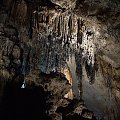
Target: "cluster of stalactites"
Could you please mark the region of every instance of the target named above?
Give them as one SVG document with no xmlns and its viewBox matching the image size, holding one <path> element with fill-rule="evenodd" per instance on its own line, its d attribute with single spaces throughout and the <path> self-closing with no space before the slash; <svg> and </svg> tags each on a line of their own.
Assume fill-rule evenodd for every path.
<svg viewBox="0 0 120 120">
<path fill-rule="evenodd" d="M 64 13 L 57 15 L 51 19 L 49 18 L 51 18 L 47 12 L 42 12 L 38 14 L 35 10 L 34 16 L 35 15 L 34 20 L 33 18 L 34 24 L 34 25 L 38 30 L 40 25 L 46 25 L 44 30 L 39 31 L 38 40 L 43 44 L 40 44 L 40 51 L 41 51 L 39 56 L 40 60 L 39 59 L 40 63 L 39 67 L 45 72 L 54 71 L 58 71 L 62 68 L 66 66 L 66 61 L 70 59 L 73 54 L 75 55 L 77 69 L 76 67 L 76 73 L 80 80 L 81 78 L 82 80 L 82 66 L 85 64 L 86 71 L 88 76 L 89 79 L 90 77 L 91 84 L 94 77 L 94 42 L 93 44 L 94 36 L 94 32 L 87 28 L 84 21 L 80 18 L 79 18 L 74 14 L 68 14 Z M 44 35 L 43 37 L 41 33 L 44 31 Z M 43 21 L 39 21 L 39 16 L 40 18 Z"/>
</svg>

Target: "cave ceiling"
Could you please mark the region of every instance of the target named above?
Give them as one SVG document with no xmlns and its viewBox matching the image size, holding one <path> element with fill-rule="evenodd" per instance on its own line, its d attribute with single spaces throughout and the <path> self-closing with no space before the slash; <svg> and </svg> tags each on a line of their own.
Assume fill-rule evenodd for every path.
<svg viewBox="0 0 120 120">
<path fill-rule="evenodd" d="M 24 86 L 26 81 L 32 83 L 32 82 L 39 86 L 40 79 L 39 75 L 42 71 L 45 75 L 51 72 L 60 72 L 64 73 L 64 69 L 69 71 L 69 76 L 73 76 L 77 82 L 75 90 L 78 87 L 81 99 L 82 99 L 82 79 L 88 79 L 88 83 L 91 83 L 91 88 L 84 80 L 83 82 L 87 87 L 85 88 L 87 93 L 85 94 L 89 96 L 90 104 L 93 103 L 92 98 L 95 96 L 90 97 L 92 92 L 97 95 L 97 99 L 103 100 L 104 97 L 98 97 L 101 93 L 103 86 L 103 93 L 105 90 L 105 99 L 110 98 L 105 101 L 105 105 L 108 105 L 109 99 L 111 99 L 109 93 L 113 95 L 119 101 L 120 99 L 120 45 L 120 0 L 1 0 L 0 3 L 0 60 L 0 76 L 3 80 L 10 81 L 19 81 L 19 79 L 23 79 L 23 84 Z M 56 89 L 55 84 L 56 84 L 61 88 L 62 84 L 61 86 L 54 81 L 49 85 L 53 85 Z M 105 107 L 100 103 L 99 108 Z M 108 87 L 109 89 L 110 93 L 106 92 Z M 45 85 L 49 86 L 46 81 Z M 2 91 L 2 84 L 0 88 Z M 100 74 L 97 77 L 97 73 Z M 0 91 L 0 96 L 2 93 Z M 102 86 L 100 89 L 100 85 Z M 54 91 L 53 89 L 50 91 Z M 91 92 L 89 95 L 87 94 Z M 118 102 L 114 103 L 118 104 Z M 118 118 L 120 117 L 118 114 Z"/>
<path fill-rule="evenodd" d="M 1 20 L 0 18 L 1 24 L 1 33 L 6 34 L 6 37 L 8 37 L 12 34 L 16 34 L 9 38 L 13 41 L 17 40 L 26 44 L 28 48 L 32 46 L 38 45 L 40 41 L 39 39 L 44 40 L 40 42 L 45 42 L 46 47 L 51 46 L 50 39 L 53 39 L 52 43 L 57 42 L 52 38 L 58 39 L 58 46 L 56 45 L 52 48 L 56 50 L 60 43 L 62 47 L 57 51 L 59 55 L 54 58 L 56 61 L 60 56 L 61 61 L 63 57 L 61 54 L 66 54 L 65 58 L 69 59 L 66 53 L 79 52 L 80 49 L 82 49 L 82 53 L 78 53 L 85 57 L 84 58 L 88 60 L 88 64 L 94 64 L 95 55 L 99 55 L 101 59 L 106 61 L 116 68 L 120 68 L 120 59 L 119 61 L 120 54 L 120 50 L 119 48 L 120 42 L 119 38 L 120 34 L 120 4 L 119 0 L 112 1 L 110 0 L 101 1 L 97 0 L 43 0 L 45 1 L 39 0 L 17 0 L 16 2 L 12 0 L 2 0 L 1 3 Z M 8 34 L 10 26 L 12 26 L 12 30 L 17 33 L 12 33 Z M 48 36 L 47 40 L 45 41 L 45 36 Z M 4 26 L 8 27 L 3 30 Z M 87 43 L 86 44 L 86 39 L 89 39 Z M 18 31 L 14 31 L 14 29 L 18 29 Z M 82 33 L 83 38 L 80 37 Z M 81 43 L 81 39 L 84 41 Z M 41 56 L 42 59 L 42 53 Z M 49 68 L 52 69 L 54 68 Z"/>
<path fill-rule="evenodd" d="M 45 0 L 44 2 L 40 0 L 27 0 L 25 1 L 29 2 L 33 4 L 37 4 L 39 6 L 47 6 L 47 8 L 55 10 L 56 11 L 54 11 L 57 15 L 59 10 L 63 12 L 62 13 L 69 11 L 67 14 L 68 16 L 69 14 L 73 13 L 84 20 L 89 27 L 95 27 L 92 29 L 95 29 L 97 36 L 98 34 L 97 40 L 96 42 L 98 51 L 102 52 L 109 60 L 110 57 L 110 61 L 114 61 L 112 63 L 119 66 L 120 64 L 118 56 L 120 56 L 119 53 L 120 53 L 119 48 L 120 25 L 120 5 L 119 0 L 111 1 L 113 0 L 98 1 L 100 0 L 50 0 Z M 72 12 L 71 11 L 72 8 Z M 111 49 L 112 47 L 112 51 Z"/>
</svg>

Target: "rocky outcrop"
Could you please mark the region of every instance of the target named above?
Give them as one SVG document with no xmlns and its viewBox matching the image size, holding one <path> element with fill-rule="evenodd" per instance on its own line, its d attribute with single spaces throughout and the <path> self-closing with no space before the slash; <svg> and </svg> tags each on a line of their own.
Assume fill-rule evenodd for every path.
<svg viewBox="0 0 120 120">
<path fill-rule="evenodd" d="M 4 87 L 4 89 L 2 101 L 2 115 L 3 119 L 8 120 L 6 119 L 11 119 L 15 120 L 20 118 L 23 119 L 27 119 L 29 118 L 31 120 L 35 119 L 50 120 L 65 120 L 75 118 L 79 120 L 80 119 L 93 119 L 93 113 L 86 108 L 83 101 L 80 102 L 79 100 L 75 99 L 71 100 L 64 98 L 64 95 L 69 92 L 70 88 L 70 85 L 64 75 L 59 73 L 49 73 L 51 74 L 40 73 L 40 70 L 34 70 L 36 71 L 32 71 L 29 75 L 25 77 L 25 88 L 21 88 L 22 84 L 23 84 L 21 79 L 23 79 L 24 78 L 20 77 L 14 81 L 8 81 Z"/>
</svg>

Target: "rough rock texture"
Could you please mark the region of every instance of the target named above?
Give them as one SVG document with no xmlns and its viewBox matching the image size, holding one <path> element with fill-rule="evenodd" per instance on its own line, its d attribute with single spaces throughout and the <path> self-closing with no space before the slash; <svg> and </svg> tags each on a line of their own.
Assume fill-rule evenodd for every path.
<svg viewBox="0 0 120 120">
<path fill-rule="evenodd" d="M 63 8 L 69 9 L 70 8 L 74 8 L 76 0 L 52 0 L 50 1 L 62 7 Z"/>
<path fill-rule="evenodd" d="M 30 84 L 35 83 L 39 85 L 41 83 L 38 70 L 41 69 L 41 71 L 46 73 L 50 73 L 50 71 L 60 71 L 62 66 L 66 68 L 66 61 L 73 55 L 71 54 L 75 52 L 77 56 L 75 60 L 78 65 L 73 65 L 71 71 L 76 69 L 78 79 L 82 79 L 82 69 L 81 65 L 85 62 L 81 60 L 81 54 L 78 50 L 79 46 L 78 44 L 81 44 L 81 37 L 86 29 L 88 29 L 87 34 L 89 36 L 93 35 L 95 38 L 91 45 L 95 47 L 94 53 L 95 55 L 92 54 L 92 58 L 94 58 L 94 68 L 86 64 L 87 74 L 88 78 L 93 78 L 90 81 L 91 84 L 95 82 L 95 72 L 100 71 L 99 77 L 96 77 L 96 82 L 99 83 L 98 81 L 102 79 L 101 83 L 104 88 L 108 88 L 112 97 L 115 99 L 115 103 L 117 107 L 115 110 L 115 115 L 114 119 L 119 120 L 120 92 L 120 39 L 120 4 L 119 0 L 100 0 L 60 0 L 24 0 L 1 0 L 0 3 L 0 102 L 3 95 L 3 91 L 6 81 L 15 81 L 20 80 L 21 84 L 20 85 L 26 81 Z M 60 89 L 58 90 L 61 86 L 65 88 L 66 84 L 65 82 L 61 83 L 53 79 L 48 82 L 43 83 L 41 87 L 44 87 L 50 91 L 54 91 L 54 95 L 57 94 L 57 96 L 62 97 L 59 91 L 63 92 L 64 91 L 63 96 L 69 89 L 64 90 Z M 74 49 L 70 49 L 70 40 L 72 43 L 72 47 L 74 48 L 74 44 L 76 41 L 72 41 L 73 38 L 76 40 L 76 35 L 77 33 L 77 43 L 78 47 Z M 55 115 L 57 120 L 59 118 L 62 116 L 59 114 L 54 112 L 53 119 Z M 79 92 L 82 93 L 82 86 L 80 82 L 80 88 Z M 78 25 L 76 33 L 76 23 L 82 25 Z M 62 40 L 66 43 L 63 46 Z M 91 49 L 86 52 L 90 52 L 94 49 Z M 81 116 L 86 116 L 86 113 Z M 110 119 L 109 117 L 103 119 Z M 82 108 L 77 108 L 80 110 Z M 55 91 L 52 89 L 56 89 Z M 106 111 L 109 112 L 109 110 Z"/>
<path fill-rule="evenodd" d="M 81 2 L 77 1 L 80 4 L 76 4 L 76 10 L 77 14 L 81 16 L 81 13 L 85 19 L 87 19 L 92 23 L 96 23 L 97 27 L 99 26 L 100 27 L 98 31 L 99 31 L 100 36 L 99 40 L 101 37 L 103 40 L 105 39 L 106 44 L 103 49 L 99 49 L 103 54 L 104 55 L 110 59 L 110 60 L 106 62 L 110 62 L 111 65 L 112 63 L 111 61 L 115 62 L 118 66 L 116 67 L 119 67 L 119 62 L 120 51 L 119 47 L 120 43 L 119 39 L 120 35 L 120 28 L 119 26 L 120 22 L 119 17 L 120 19 L 120 5 L 119 1 L 115 0 L 115 1 L 108 0 L 104 1 L 91 0 L 85 0 Z M 104 45 L 104 40 L 103 43 Z"/>
<path fill-rule="evenodd" d="M 40 120 L 38 119 L 45 120 L 65 120 L 70 119 L 72 120 L 72 116 L 79 120 L 82 118 L 83 120 L 87 118 L 89 119 L 93 119 L 93 113 L 86 108 L 83 102 L 75 99 L 71 100 L 64 98 L 64 95 L 69 92 L 71 86 L 70 85 L 64 75 L 59 73 L 49 73 L 51 74 L 40 73 L 40 71 L 36 70 L 31 73 L 27 76 L 25 77 L 26 83 L 26 88 L 22 89 L 21 88 L 22 83 L 22 79 L 20 76 L 16 81 L 12 82 L 8 81 L 4 87 L 4 89 L 2 101 L 2 117 L 0 118 L 7 120 L 11 119 L 13 120 L 24 119 L 35 120 L 33 119 Z"/>
</svg>

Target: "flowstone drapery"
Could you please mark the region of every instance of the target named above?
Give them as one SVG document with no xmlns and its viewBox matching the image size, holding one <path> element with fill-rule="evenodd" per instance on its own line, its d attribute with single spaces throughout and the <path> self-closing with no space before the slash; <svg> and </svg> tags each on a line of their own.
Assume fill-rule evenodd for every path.
<svg viewBox="0 0 120 120">
<path fill-rule="evenodd" d="M 46 73 L 50 73 L 52 71 L 56 72 L 60 72 L 65 68 L 67 67 L 67 61 L 71 60 L 73 55 L 74 57 L 75 55 L 76 71 L 76 75 L 78 80 L 78 84 L 79 92 L 80 99 L 82 99 L 82 70 L 85 65 L 86 72 L 90 82 L 90 84 L 93 84 L 95 79 L 95 44 L 96 36 L 94 28 L 90 27 L 83 18 L 79 17 L 74 14 L 72 10 L 62 11 L 61 9 L 57 9 L 57 13 L 53 10 L 49 10 L 48 11 L 46 7 L 40 7 L 36 9 L 38 10 L 33 11 L 32 16 L 31 14 L 32 19 L 30 22 L 29 36 L 32 42 L 32 46 L 29 46 L 29 48 L 27 48 L 28 53 L 26 57 L 25 62 L 27 59 L 27 65 L 24 61 L 23 68 L 24 74 L 26 74 L 25 72 L 31 71 L 31 69 L 34 69 L 39 68 L 42 72 Z M 34 57 L 30 58 L 29 59 L 29 55 Z"/>
<path fill-rule="evenodd" d="M 51 71 L 59 71 L 66 66 L 66 61 L 70 60 L 72 55 L 75 55 L 77 69 L 76 67 L 76 73 L 79 78 L 82 79 L 82 66 L 85 64 L 88 77 L 89 77 L 91 84 L 93 80 L 94 82 L 94 71 L 95 73 L 94 66 L 94 54 L 95 48 L 94 43 L 95 37 L 96 37 L 94 33 L 95 31 L 87 26 L 86 26 L 85 22 L 86 21 L 81 18 L 79 18 L 71 12 L 70 14 L 70 11 L 63 12 L 59 10 L 57 14 L 51 15 L 47 10 L 47 8 L 43 7 L 44 11 L 34 11 L 33 14 L 33 27 L 32 32 L 33 30 L 33 37 L 35 33 L 38 36 L 33 38 L 38 40 L 39 44 L 39 47 L 37 47 L 39 52 L 39 58 L 38 62 L 40 63 L 38 67 L 43 71 L 43 72 L 48 73 Z"/>
</svg>

